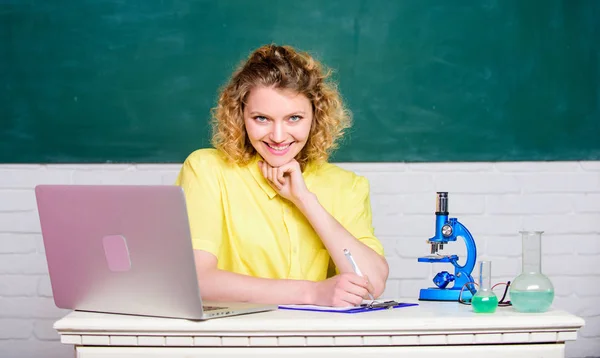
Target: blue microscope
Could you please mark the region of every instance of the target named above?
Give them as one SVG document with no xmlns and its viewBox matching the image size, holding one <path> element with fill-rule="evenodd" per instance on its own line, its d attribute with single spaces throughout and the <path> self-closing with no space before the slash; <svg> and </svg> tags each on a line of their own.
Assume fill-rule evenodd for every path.
<svg viewBox="0 0 600 358">
<path fill-rule="evenodd" d="M 425 288 L 420 290 L 419 300 L 444 301 L 458 301 L 461 289 L 466 284 L 474 281 L 471 275 L 473 269 L 475 265 L 477 252 L 474 240 L 468 229 L 455 218 L 449 218 L 448 207 L 448 192 L 437 192 L 435 236 L 427 240 L 431 245 L 431 255 L 419 258 L 417 262 L 438 263 L 451 263 L 454 267 L 454 275 L 445 270 L 437 273 L 433 280 L 436 287 Z M 456 241 L 458 237 L 462 237 L 465 242 L 467 250 L 467 258 L 464 266 L 458 265 L 458 255 L 441 255 L 437 251 L 443 249 L 443 245 L 452 241 Z M 470 284 L 464 288 L 462 295 L 462 300 L 470 300 L 475 292 L 474 285 Z M 453 281 L 452 287 L 447 286 Z"/>
</svg>

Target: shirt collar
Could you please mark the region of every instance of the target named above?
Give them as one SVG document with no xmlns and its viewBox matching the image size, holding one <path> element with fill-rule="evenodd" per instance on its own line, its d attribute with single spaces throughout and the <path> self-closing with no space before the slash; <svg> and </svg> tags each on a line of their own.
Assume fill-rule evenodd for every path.
<svg viewBox="0 0 600 358">
<path fill-rule="evenodd" d="M 267 195 L 269 199 L 273 199 L 278 193 L 271 187 L 266 178 L 262 174 L 258 166 L 258 161 L 263 159 L 257 153 L 247 166 L 251 174 L 257 183 Z M 318 168 L 317 163 L 309 162 L 306 166 L 303 172 L 303 176 L 307 187 L 310 190 L 315 174 Z"/>
</svg>

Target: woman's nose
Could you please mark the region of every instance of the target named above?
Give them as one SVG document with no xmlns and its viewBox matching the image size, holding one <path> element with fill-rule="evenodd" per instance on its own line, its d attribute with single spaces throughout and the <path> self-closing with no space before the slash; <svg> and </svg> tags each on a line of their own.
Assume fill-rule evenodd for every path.
<svg viewBox="0 0 600 358">
<path fill-rule="evenodd" d="M 271 130 L 270 138 L 273 142 L 280 143 L 284 141 L 285 139 L 285 128 L 282 122 L 275 121 L 272 127 L 272 132 Z"/>
</svg>

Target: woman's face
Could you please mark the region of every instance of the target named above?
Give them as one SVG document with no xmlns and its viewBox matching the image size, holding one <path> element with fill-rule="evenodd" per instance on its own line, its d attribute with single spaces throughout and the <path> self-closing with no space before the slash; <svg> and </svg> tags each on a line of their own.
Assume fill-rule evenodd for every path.
<svg viewBox="0 0 600 358">
<path fill-rule="evenodd" d="M 247 98 L 243 116 L 248 137 L 252 145 L 265 161 L 273 167 L 279 167 L 292 161 L 305 145 L 308 139 L 313 119 L 312 105 L 309 99 L 304 95 L 288 90 L 269 87 L 256 87 L 251 90 Z"/>
</svg>

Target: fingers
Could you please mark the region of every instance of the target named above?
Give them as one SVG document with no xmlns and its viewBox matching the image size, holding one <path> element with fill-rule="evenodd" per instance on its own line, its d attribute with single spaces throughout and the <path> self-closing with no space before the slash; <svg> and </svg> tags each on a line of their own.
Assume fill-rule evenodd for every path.
<svg viewBox="0 0 600 358">
<path fill-rule="evenodd" d="M 276 180 L 280 185 L 284 185 L 285 183 L 284 173 L 286 173 L 282 170 L 278 170 L 277 173 Z"/>
<path fill-rule="evenodd" d="M 340 275 L 339 274 L 338 289 L 338 293 L 336 296 L 338 300 L 353 304 L 354 305 L 360 305 L 365 298 L 368 297 L 369 292 L 368 288 L 370 284 L 365 278 L 357 275 L 353 273 L 345 273 Z"/>
<path fill-rule="evenodd" d="M 362 280 L 358 280 L 364 284 L 358 283 L 356 284 L 359 285 L 364 288 L 365 288 L 366 291 L 364 296 L 362 296 L 366 299 L 372 299 L 369 295 L 373 296 L 374 291 L 374 287 L 370 281 L 369 280 L 368 276 L 364 275 L 365 276 L 358 276 Z M 355 279 L 357 278 L 352 278 Z"/>
<path fill-rule="evenodd" d="M 366 297 L 368 298 L 369 292 L 368 288 L 361 285 L 356 284 L 349 281 L 348 281 L 344 283 L 343 283 L 341 287 L 343 290 L 349 293 L 358 297 L 360 297 L 361 300 Z"/>
<path fill-rule="evenodd" d="M 283 174 L 287 174 L 291 176 L 292 177 L 297 176 L 301 176 L 302 174 L 299 163 L 295 160 L 290 161 L 290 162 L 279 167 L 279 169 Z"/>
<path fill-rule="evenodd" d="M 337 298 L 333 300 L 333 306 L 336 307 L 353 307 L 358 306 L 362 303 L 363 299 L 361 297 L 345 292 L 347 293 L 340 294 Z"/>
<path fill-rule="evenodd" d="M 284 173 L 278 168 L 272 168 L 271 178 L 270 179 L 275 186 L 280 190 L 282 189 L 283 185 L 285 185 L 285 180 L 283 176 Z"/>
<path fill-rule="evenodd" d="M 368 288 L 370 284 L 367 276 L 360 276 L 354 273 L 347 272 L 340 275 L 342 276 L 347 280 L 353 284 L 362 287 L 366 289 L 368 289 Z"/>
<path fill-rule="evenodd" d="M 368 293 L 372 295 L 374 298 L 374 287 L 366 275 L 364 277 L 367 281 L 368 286 L 367 287 Z M 367 298 L 371 298 L 367 295 L 366 299 Z"/>
<path fill-rule="evenodd" d="M 278 167 L 272 167 L 265 162 L 259 160 L 259 167 L 261 171 L 263 176 L 274 186 L 279 190 L 281 190 L 285 184 L 286 180 L 284 176 L 286 172 L 281 167 L 277 168 Z"/>
<path fill-rule="evenodd" d="M 361 304 L 363 300 L 361 295 L 355 293 L 356 289 L 355 288 L 351 288 L 339 286 L 335 288 L 332 297 L 332 305 L 335 306 L 342 307 L 357 306 Z M 350 286 L 357 287 L 352 285 Z"/>
<path fill-rule="evenodd" d="M 278 189 L 280 189 L 280 185 L 277 184 L 280 184 L 276 181 L 277 175 L 277 168 L 270 167 L 268 171 L 268 179 L 272 185 L 273 185 Z"/>
<path fill-rule="evenodd" d="M 326 305 L 340 307 L 354 307 L 360 305 L 368 294 L 368 288 L 369 284 L 365 278 L 352 273 L 343 273 L 320 282 L 317 287 L 317 299 L 315 304 Z"/>
</svg>

